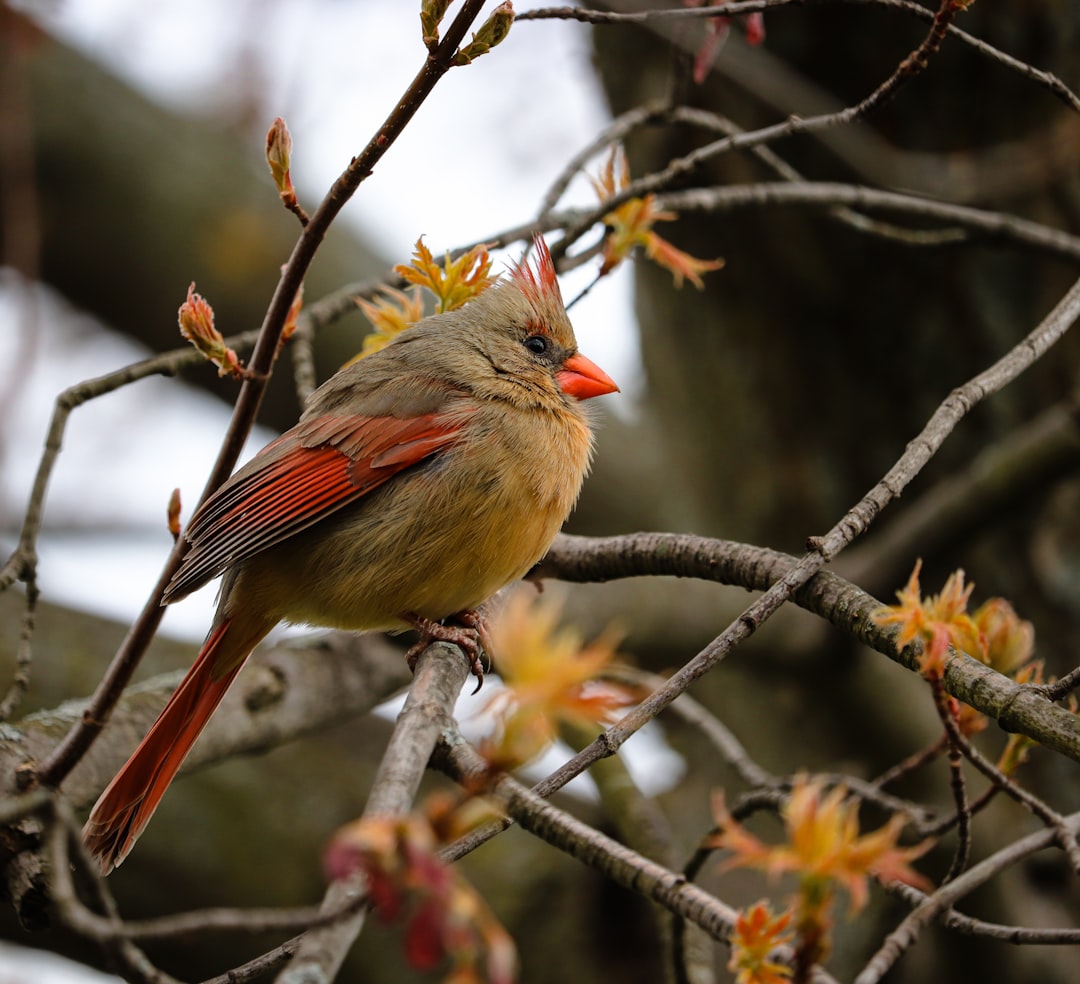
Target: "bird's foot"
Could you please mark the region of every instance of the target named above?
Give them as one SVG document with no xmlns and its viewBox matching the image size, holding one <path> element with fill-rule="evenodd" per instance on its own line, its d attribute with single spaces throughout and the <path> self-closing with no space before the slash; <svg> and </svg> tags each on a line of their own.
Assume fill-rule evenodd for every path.
<svg viewBox="0 0 1080 984">
<path fill-rule="evenodd" d="M 408 650 L 405 657 L 410 670 L 414 670 L 416 662 L 423 650 L 433 642 L 439 641 L 451 643 L 460 647 L 468 658 L 471 672 L 478 679 L 474 693 L 478 692 L 482 686 L 485 673 L 482 658 L 483 652 L 491 652 L 484 617 L 474 610 L 467 610 L 450 617 L 456 624 L 445 624 L 411 612 L 403 614 L 402 618 L 420 632 L 421 639 Z"/>
</svg>

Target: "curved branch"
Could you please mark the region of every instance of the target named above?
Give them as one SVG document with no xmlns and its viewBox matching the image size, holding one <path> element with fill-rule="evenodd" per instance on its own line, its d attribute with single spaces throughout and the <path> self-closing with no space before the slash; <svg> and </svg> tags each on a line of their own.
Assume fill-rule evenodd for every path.
<svg viewBox="0 0 1080 984">
<path fill-rule="evenodd" d="M 934 455 L 961 419 L 978 403 L 1013 380 L 1057 342 L 1080 315 L 1080 281 L 1076 282 L 1053 310 L 1024 339 L 989 368 L 953 391 L 936 410 L 930 420 L 884 477 L 823 536 L 808 540 L 809 551 L 767 587 L 764 593 L 702 651 L 674 674 L 664 685 L 539 786 L 544 796 L 565 784 L 593 762 L 612 753 L 693 682 L 716 665 L 810 581 L 816 573 L 869 527 L 881 510 L 907 486 Z M 1028 734 L 1028 728 L 1039 731 L 1035 738 L 1075 759 L 1080 753 L 1080 744 L 1074 718 L 1056 707 L 1063 717 L 1054 715 L 1044 697 L 1027 691 L 1025 696 L 996 694 L 1000 699 L 988 701 L 986 712 L 1006 728 Z M 976 692 L 979 686 L 973 673 L 953 682 L 946 673 L 946 685 L 962 688 L 965 692 L 949 691 L 982 711 Z M 1047 723 L 1043 723 L 1036 704 L 1046 708 Z M 849 629 L 858 635 L 864 626 L 850 625 Z M 988 673 L 994 673 L 974 660 L 970 661 Z"/>
<path fill-rule="evenodd" d="M 601 11 L 569 6 L 541 8 L 519 13 L 517 21 L 549 19 L 573 20 L 597 25 L 631 23 L 654 26 L 664 21 L 716 17 L 733 17 L 793 6 L 821 6 L 839 3 L 879 7 L 901 11 L 924 21 L 933 23 L 935 12 L 910 0 L 733 0 L 733 2 L 691 8 L 675 7 L 642 11 Z M 1053 73 L 1042 71 L 996 48 L 987 42 L 951 24 L 946 29 L 947 35 L 973 48 L 985 57 L 1047 89 L 1074 112 L 1080 112 L 1080 97 Z"/>
<path fill-rule="evenodd" d="M 877 984 L 899 957 L 915 940 L 923 928 L 957 901 L 1002 871 L 1038 851 L 1050 846 L 1059 835 L 1056 829 L 1048 828 L 1029 835 L 1016 841 L 975 865 L 927 897 L 925 901 L 912 911 L 886 939 L 882 946 L 855 979 L 855 984 Z M 1075 837 L 1080 830 L 1080 812 L 1064 817 L 1064 823 L 1070 835 Z"/>
<path fill-rule="evenodd" d="M 801 559 L 765 548 L 687 535 L 650 533 L 598 539 L 561 535 L 543 562 L 539 574 L 574 581 L 602 581 L 628 576 L 665 575 L 702 578 L 755 590 L 770 590 L 800 568 Z M 1006 731 L 1020 733 L 1076 761 L 1080 761 L 1080 718 L 1064 708 L 1048 702 L 1037 687 L 1018 684 L 964 653 L 955 651 L 945 670 L 944 683 L 947 692 L 997 721 Z M 819 571 L 791 594 L 791 602 L 820 616 L 906 668 L 917 672 L 921 648 L 914 644 L 897 653 L 892 641 L 893 633 L 876 626 L 870 618 L 883 603 L 831 572 Z M 639 725 L 634 711 L 597 741 L 606 755 L 620 747 Z M 661 709 L 679 671 L 647 701 L 650 717 Z M 560 776 L 558 787 L 573 776 Z"/>
<path fill-rule="evenodd" d="M 657 195 L 658 205 L 680 211 L 700 210 L 721 212 L 755 206 L 782 205 L 803 205 L 832 208 L 843 205 L 864 209 L 878 209 L 941 222 L 953 223 L 991 238 L 1014 242 L 1075 260 L 1080 260 L 1080 237 L 1008 213 L 996 212 L 938 201 L 928 198 L 838 182 L 765 182 L 725 187 L 699 188 Z"/>
<path fill-rule="evenodd" d="M 294 640 L 257 650 L 187 759 L 187 769 L 197 769 L 239 754 L 259 752 L 367 712 L 406 686 L 410 678 L 400 651 L 379 636 L 350 633 L 333 633 L 302 642 Z M 94 801 L 138 739 L 152 723 L 179 680 L 180 673 L 161 674 L 126 690 L 114 718 L 115 738 L 96 746 L 64 785 L 65 799 L 78 808 Z M 34 804 L 32 794 L 19 794 L 17 772 L 26 760 L 43 755 L 83 712 L 83 702 L 68 701 L 53 710 L 37 712 L 16 725 L 8 725 L 0 737 L 0 822 L 7 811 L 15 817 L 23 814 L 22 803 Z"/>
<path fill-rule="evenodd" d="M 952 909 L 941 911 L 935 921 L 940 925 L 966 935 L 983 937 L 1016 944 L 1057 945 L 1080 945 L 1080 928 L 1075 926 L 1057 927 L 1029 927 L 996 923 L 992 923 L 963 914 Z M 882 886 L 886 891 L 904 900 L 914 907 L 922 904 L 930 898 L 926 893 L 912 886 L 897 881 Z"/>
<path fill-rule="evenodd" d="M 620 884 L 646 896 L 704 929 L 716 940 L 725 942 L 738 914 L 736 910 L 662 866 L 603 834 L 545 800 L 505 773 L 490 778 L 488 763 L 455 731 L 439 747 L 436 763 L 467 788 L 490 782 L 489 792 L 499 800 L 519 826 L 562 850 Z"/>
</svg>

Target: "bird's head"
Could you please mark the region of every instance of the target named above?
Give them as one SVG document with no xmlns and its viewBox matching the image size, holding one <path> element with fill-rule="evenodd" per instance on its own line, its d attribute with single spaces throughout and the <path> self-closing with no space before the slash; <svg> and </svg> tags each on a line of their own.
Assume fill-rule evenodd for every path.
<svg viewBox="0 0 1080 984">
<path fill-rule="evenodd" d="M 552 258 L 542 237 L 534 238 L 534 258 L 531 265 L 526 258 L 512 265 L 508 275 L 460 310 L 459 329 L 470 348 L 482 358 L 484 387 L 491 396 L 504 398 L 516 403 L 548 403 L 552 401 L 583 400 L 617 391 L 617 384 L 601 369 L 578 351 L 575 335 L 562 298 Z"/>
</svg>

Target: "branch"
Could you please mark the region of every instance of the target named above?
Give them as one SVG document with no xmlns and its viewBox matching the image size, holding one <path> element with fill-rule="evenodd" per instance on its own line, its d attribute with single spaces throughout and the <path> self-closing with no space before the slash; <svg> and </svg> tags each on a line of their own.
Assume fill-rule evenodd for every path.
<svg viewBox="0 0 1080 984">
<path fill-rule="evenodd" d="M 491 779 L 487 762 L 455 731 L 440 746 L 436 764 L 466 788 L 482 788 L 490 781 L 488 792 L 499 799 L 512 819 L 522 827 L 619 884 L 651 899 L 699 926 L 717 941 L 725 942 L 739 913 L 696 886 L 686 883 L 680 876 L 601 833 L 549 803 L 505 773 Z"/>
<path fill-rule="evenodd" d="M 939 913 L 935 920 L 938 924 L 966 935 L 985 937 L 1015 944 L 1060 945 L 1080 945 L 1080 928 L 1074 926 L 1060 927 L 1029 927 L 996 923 L 992 923 L 962 914 L 952 909 L 948 909 Z M 885 890 L 915 907 L 927 901 L 928 895 L 915 887 L 899 882 L 892 882 L 882 886 Z"/>
<path fill-rule="evenodd" d="M 871 219 L 844 206 L 836 205 L 830 209 L 830 214 L 836 219 L 858 230 L 897 241 L 910 246 L 940 246 L 965 239 L 963 231 L 954 229 L 934 230 L 909 229 L 888 225 L 880 221 Z M 691 107 L 674 107 L 669 114 L 671 121 L 689 123 L 696 126 L 728 135 L 743 133 L 744 129 L 725 117 L 715 113 Z M 752 148 L 751 153 L 767 168 L 787 182 L 804 183 L 807 179 L 770 147 L 765 145 Z"/>
<path fill-rule="evenodd" d="M 1057 480 L 1080 469 L 1080 392 L 1054 405 L 976 456 L 966 467 L 945 478 L 917 498 L 871 538 L 846 553 L 837 564 L 836 572 L 871 591 L 889 589 L 907 573 L 900 566 L 909 563 L 914 544 L 924 559 L 981 529 L 988 519 L 1015 505 L 1029 506 L 1047 493 Z"/>
<path fill-rule="evenodd" d="M 901 922 L 855 979 L 855 984 L 877 984 L 901 955 L 917 938 L 922 929 L 957 901 L 1005 869 L 1053 843 L 1058 836 L 1058 830 L 1051 828 L 1038 831 L 1016 841 L 977 864 L 933 893 Z M 1080 813 L 1074 813 L 1063 819 L 1070 836 L 1075 837 L 1080 830 Z"/>
<path fill-rule="evenodd" d="M 89 860 L 82 851 L 77 827 L 64 802 L 54 799 L 52 803 L 52 815 L 46 837 L 46 852 L 52 877 L 50 886 L 53 905 L 61 922 L 80 934 L 96 941 L 105 949 L 122 969 L 125 979 L 136 984 L 182 984 L 179 981 L 155 967 L 142 950 L 123 935 L 121 920 L 108 893 L 99 891 L 98 900 L 106 911 L 105 918 L 97 917 L 83 906 L 77 895 L 72 874 L 74 860 L 84 872 L 89 870 Z M 74 858 L 68 848 L 73 842 L 77 846 Z M 99 879 L 95 884 L 102 889 Z"/>
<path fill-rule="evenodd" d="M 599 539 L 561 535 L 543 562 L 539 574 L 574 581 L 604 581 L 620 577 L 661 575 L 695 577 L 767 592 L 790 581 L 793 573 L 802 570 L 805 560 L 760 547 L 687 535 L 669 534 L 638 534 Z M 1005 731 L 1020 733 L 1080 763 L 1080 718 L 1064 708 L 1048 702 L 1037 687 L 1018 684 L 968 655 L 956 651 L 945 669 L 944 686 L 949 693 L 997 721 Z M 897 652 L 892 642 L 893 634 L 873 624 L 870 617 L 882 603 L 833 573 L 820 571 L 791 593 L 791 601 L 826 620 L 908 669 L 917 672 L 921 650 L 916 644 Z M 639 727 L 675 698 L 673 681 L 684 679 L 688 670 L 718 646 L 716 641 L 666 681 L 665 685 L 539 787 L 545 795 L 563 785 L 595 760 L 617 750 Z M 717 639 L 721 641 L 732 631 L 731 627 Z"/>
<path fill-rule="evenodd" d="M 807 117 L 792 115 L 782 122 L 751 131 L 733 133 L 721 139 L 697 148 L 680 158 L 673 159 L 664 170 L 639 179 L 611 197 L 567 229 L 564 238 L 552 248 L 552 253 L 557 259 L 574 242 L 611 210 L 629 200 L 679 183 L 708 160 L 735 149 L 752 149 L 796 134 L 817 133 L 851 124 L 876 110 L 893 97 L 900 87 L 925 69 L 931 56 L 936 54 L 944 38 L 953 32 L 950 21 L 960 9 L 957 0 L 941 0 L 937 14 L 913 4 L 905 4 L 900 0 L 855 0 L 859 2 L 881 3 L 909 11 L 932 22 L 925 40 L 897 65 L 896 69 L 868 95 L 857 103 L 838 110 Z M 707 8 L 694 8 L 690 11 L 672 10 L 603 15 L 618 20 L 657 20 L 658 16 L 673 17 L 696 15 L 730 16 L 787 4 L 791 0 L 763 0 L 759 3 L 740 3 Z M 1024 64 L 1004 56 L 1011 66 Z M 1076 108 L 1080 109 L 1080 98 L 1072 96 Z M 561 16 L 566 12 L 560 9 L 553 15 Z M 546 13 L 533 11 L 533 16 Z"/>
<path fill-rule="evenodd" d="M 675 7 L 631 12 L 595 10 L 564 6 L 534 9 L 517 14 L 517 21 L 552 19 L 573 20 L 597 25 L 636 23 L 654 28 L 662 22 L 715 17 L 735 17 L 787 7 L 824 6 L 839 3 L 879 7 L 900 11 L 932 24 L 936 12 L 910 0 L 736 0 L 732 2 L 692 8 Z M 1080 112 L 1080 98 L 1056 75 L 1038 69 L 996 48 L 985 41 L 949 23 L 945 32 L 947 36 L 972 47 L 981 55 L 1047 89 L 1074 112 Z"/>
<path fill-rule="evenodd" d="M 658 205 L 679 211 L 696 210 L 724 212 L 750 207 L 785 205 L 806 205 L 832 208 L 841 204 L 863 209 L 878 209 L 960 226 L 992 238 L 1012 242 L 1080 261 L 1080 237 L 1008 213 L 996 212 L 938 201 L 929 198 L 835 182 L 765 182 L 724 187 L 698 188 L 658 195 Z M 945 243 L 956 242 L 955 236 Z"/>
<path fill-rule="evenodd" d="M 646 700 L 569 761 L 538 788 L 545 795 L 565 784 L 595 761 L 610 754 L 704 673 L 708 672 L 791 598 L 827 563 L 867 529 L 883 508 L 903 491 L 937 451 L 958 423 L 974 406 L 1018 376 L 1060 339 L 1080 314 L 1080 284 L 1079 280 L 1045 319 L 1017 345 L 993 365 L 950 394 L 887 474 L 824 536 L 810 538 L 810 551 L 768 586 L 763 594 L 717 637 Z M 1080 745 L 1073 717 L 1057 708 L 1070 722 L 1055 718 L 1043 698 L 1028 694 L 1030 700 L 997 702 L 984 711 L 1009 729 L 1029 734 L 1025 727 L 1038 728 L 1042 737 L 1031 736 L 1075 759 L 1080 753 Z M 1043 705 L 1053 725 L 1043 725 L 1031 700 Z M 974 697 L 950 690 L 955 696 L 983 710 Z M 859 634 L 863 626 L 849 625 L 849 630 Z M 961 680 L 952 684 L 965 689 Z M 992 671 L 973 660 L 982 670 Z"/>
<path fill-rule="evenodd" d="M 451 723 L 453 706 L 467 676 L 469 664 L 457 647 L 439 643 L 426 648 L 416 664 L 415 677 L 374 781 L 363 817 L 406 814 L 411 810 L 414 797 L 439 736 Z M 359 908 L 338 921 L 310 930 L 302 936 L 294 959 L 279 978 L 280 984 L 308 984 L 312 981 L 332 981 L 363 925 L 367 909 Z M 338 913 L 359 905 L 366 895 L 366 883 L 360 873 L 331 883 L 324 897 L 319 912 Z"/>
<path fill-rule="evenodd" d="M 789 788 L 792 778 L 774 775 L 763 768 L 753 759 L 735 735 L 710 711 L 685 692 L 669 705 L 670 712 L 688 726 L 697 730 L 712 745 L 716 752 L 750 789 L 778 792 Z M 886 812 L 902 814 L 909 818 L 918 836 L 926 836 L 920 831 L 932 822 L 930 811 L 912 802 L 887 794 L 877 785 L 854 776 L 818 773 L 831 786 L 842 785 L 865 801 L 876 804 Z M 664 683 L 664 678 L 629 666 L 615 665 L 604 672 L 604 677 L 638 688 L 655 689 Z"/>
<path fill-rule="evenodd" d="M 990 367 L 949 394 L 891 469 L 847 514 L 829 533 L 814 544 L 828 560 L 864 531 L 885 506 L 900 494 L 935 454 L 960 421 L 972 408 L 1010 383 L 1049 350 L 1068 330 L 1080 314 L 1080 280 L 1078 280 L 1039 325 Z"/>
<path fill-rule="evenodd" d="M 408 683 L 409 675 L 400 651 L 375 634 L 333 633 L 302 644 L 293 641 L 256 651 L 187 759 L 186 768 L 195 769 L 241 754 L 259 752 L 368 712 Z M 180 677 L 178 672 L 155 677 L 128 689 L 118 705 L 111 730 L 113 738 L 99 746 L 81 762 L 64 786 L 65 798 L 76 807 L 91 803 L 111 778 L 131 747 L 152 723 Z M 43 754 L 84 711 L 84 702 L 70 701 L 53 710 L 38 712 L 0 733 L 0 806 L 23 800 L 18 796 L 17 771 L 27 760 Z"/>
<path fill-rule="evenodd" d="M 440 744 L 435 764 L 467 788 L 488 787 L 488 792 L 502 803 L 511 818 L 525 830 L 580 861 L 610 880 L 651 900 L 702 929 L 715 940 L 726 944 L 738 915 L 737 911 L 684 878 L 603 834 L 552 804 L 504 772 L 492 777 L 487 763 L 455 730 Z M 819 984 L 836 984 L 829 975 L 818 967 L 813 978 Z M 790 958 L 789 948 L 777 948 L 777 959 Z"/>
</svg>

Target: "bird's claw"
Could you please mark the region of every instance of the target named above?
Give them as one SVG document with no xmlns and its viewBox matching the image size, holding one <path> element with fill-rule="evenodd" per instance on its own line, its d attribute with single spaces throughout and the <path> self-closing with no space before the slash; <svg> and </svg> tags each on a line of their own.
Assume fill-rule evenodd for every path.
<svg viewBox="0 0 1080 984">
<path fill-rule="evenodd" d="M 482 688 L 485 672 L 481 656 L 488 649 L 486 628 L 481 617 L 472 610 L 459 613 L 452 618 L 460 624 L 445 624 L 414 613 L 407 613 L 401 617 L 420 632 L 422 638 L 404 654 L 409 670 L 414 672 L 416 663 L 421 653 L 433 642 L 439 641 L 453 644 L 461 648 L 469 661 L 471 673 L 476 677 L 477 683 L 474 694 Z"/>
</svg>

